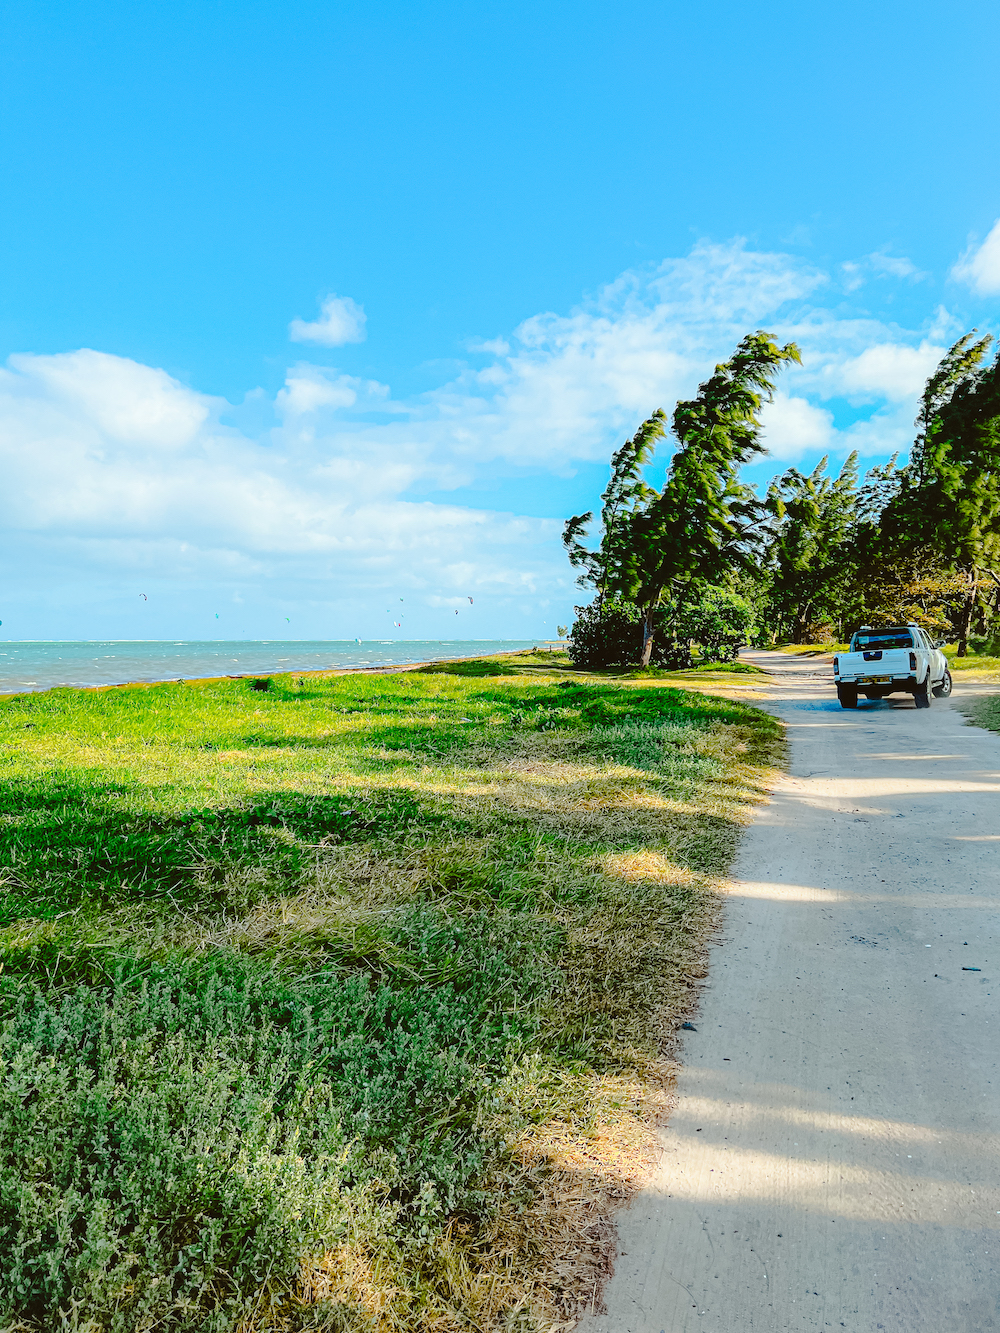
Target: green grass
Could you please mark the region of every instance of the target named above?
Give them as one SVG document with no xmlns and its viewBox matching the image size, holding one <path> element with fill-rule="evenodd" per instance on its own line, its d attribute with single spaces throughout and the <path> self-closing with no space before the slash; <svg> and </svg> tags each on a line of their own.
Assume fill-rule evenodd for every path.
<svg viewBox="0 0 1000 1333">
<path fill-rule="evenodd" d="M 393 676 L 275 677 L 265 692 L 239 680 L 93 691 L 56 690 L 0 702 L 0 1006 L 0 1326 L 37 1330 L 467 1329 L 547 1327 L 573 1309 L 574 1281 L 544 1259 L 560 1224 L 546 1184 L 560 1168 L 528 1169 L 525 1147 L 556 1123 L 592 1139 L 607 1116 L 641 1120 L 671 1034 L 688 1006 L 718 902 L 714 890 L 777 752 L 778 724 L 747 706 L 650 679 L 614 680 L 573 674 L 559 653 L 435 666 Z"/>
<path fill-rule="evenodd" d="M 955 706 L 968 717 L 973 724 L 988 730 L 1000 731 L 1000 696 L 990 695 L 969 698 L 960 696 L 954 697 Z"/>
<path fill-rule="evenodd" d="M 943 649 L 950 668 L 953 673 L 963 672 L 992 674 L 1000 671 L 1000 657 L 994 656 L 987 653 L 978 653 L 971 645 L 965 657 L 957 657 L 957 644 L 948 644 Z"/>
<path fill-rule="evenodd" d="M 845 643 L 828 643 L 826 644 L 779 644 L 774 646 L 776 651 L 795 656 L 817 656 L 847 651 L 849 644 Z"/>
</svg>

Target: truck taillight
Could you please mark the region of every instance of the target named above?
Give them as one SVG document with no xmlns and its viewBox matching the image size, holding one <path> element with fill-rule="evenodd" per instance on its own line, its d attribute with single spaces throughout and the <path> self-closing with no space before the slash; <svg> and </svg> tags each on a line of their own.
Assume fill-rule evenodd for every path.
<svg viewBox="0 0 1000 1333">
<path fill-rule="evenodd" d="M 916 654 L 912 650 L 909 654 L 909 665 L 911 671 L 915 672 L 917 668 Z"/>
</svg>

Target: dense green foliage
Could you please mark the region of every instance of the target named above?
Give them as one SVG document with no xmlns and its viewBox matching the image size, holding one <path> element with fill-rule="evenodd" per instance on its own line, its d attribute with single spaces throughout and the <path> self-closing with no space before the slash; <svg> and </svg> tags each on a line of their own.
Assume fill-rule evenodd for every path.
<svg viewBox="0 0 1000 1333">
<path fill-rule="evenodd" d="M 758 332 L 744 338 L 728 361 L 719 364 L 693 400 L 677 402 L 670 426 L 677 446 L 662 490 L 657 491 L 643 482 L 643 473 L 664 430 L 664 413 L 655 412 L 612 458 L 612 478 L 602 498 L 600 545 L 593 553 L 581 541 L 594 515 L 589 513 L 573 517 L 566 524 L 563 537 L 572 564 L 581 569 L 580 584 L 597 588 L 599 603 L 609 594 L 640 606 L 645 621 L 641 664 L 649 664 L 658 621 L 668 606 L 680 617 L 688 606 L 699 601 L 704 584 L 718 584 L 729 570 L 746 562 L 748 536 L 760 515 L 760 506 L 751 490 L 739 481 L 739 468 L 763 452 L 759 411 L 772 394 L 776 377 L 783 364 L 800 360 L 795 344 L 779 347 L 767 333 Z M 684 637 L 679 625 L 671 625 L 674 639 Z"/>
<path fill-rule="evenodd" d="M 689 602 L 682 610 L 677 618 L 678 638 L 683 641 L 693 641 L 699 644 L 703 661 L 731 663 L 735 660 L 738 650 L 748 642 L 757 629 L 755 609 L 745 596 L 728 588 L 705 586 L 701 590 L 697 601 Z"/>
<path fill-rule="evenodd" d="M 647 615 L 634 603 L 612 597 L 578 609 L 568 654 L 576 666 L 589 670 L 634 664 L 642 658 L 646 625 L 652 625 L 654 636 L 646 664 L 671 670 L 686 669 L 692 665 L 691 641 L 699 645 L 701 663 L 734 663 L 739 648 L 750 640 L 756 625 L 755 609 L 746 598 L 730 589 L 702 584 L 697 601 L 678 608 L 669 603 L 660 605 Z"/>
<path fill-rule="evenodd" d="M 800 643 L 810 624 L 834 616 L 843 596 L 847 569 L 842 553 L 850 535 L 856 511 L 857 454 L 851 453 L 836 480 L 826 475 L 827 458 L 823 458 L 809 476 L 791 468 L 772 482 L 766 502 L 774 521 L 768 553 L 770 578 L 769 607 L 779 624 L 790 627 L 790 636 Z"/>
<path fill-rule="evenodd" d="M 666 486 L 657 494 L 642 481 L 665 418 L 658 412 L 612 458 L 612 483 L 604 495 L 600 549 L 591 553 L 580 542 L 592 514 L 571 518 L 563 534 L 572 563 L 583 570 L 580 583 L 598 588 L 597 615 L 607 594 L 635 603 L 646 619 L 645 662 L 652 635 L 665 623 L 673 642 L 700 638 L 688 610 L 711 600 L 710 583 L 747 595 L 754 608 L 758 636 L 798 643 L 846 638 L 859 624 L 916 621 L 937 633 L 956 637 L 962 655 L 972 635 L 1000 638 L 1000 355 L 985 363 L 992 338 L 966 335 L 955 343 L 927 383 L 916 424 L 918 433 L 907 465 L 874 467 L 858 485 L 857 455 L 851 454 L 836 477 L 828 476 L 825 457 L 808 476 L 793 467 L 774 479 L 763 503 L 738 482 L 737 467 L 763 450 L 756 413 L 781 360 L 798 360 L 794 347 L 779 349 L 761 333 L 744 340 L 735 357 L 702 387 L 695 403 L 679 403 L 672 422 L 677 445 Z M 732 393 L 739 432 L 720 425 L 713 404 L 725 400 Z M 757 405 L 735 367 L 748 357 Z M 699 504 L 690 505 L 687 479 L 695 475 Z"/>
<path fill-rule="evenodd" d="M 638 661 L 642 655 L 644 618 L 642 610 L 634 603 L 617 598 L 605 598 L 578 610 L 568 655 L 576 666 L 589 670 L 611 667 L 625 667 Z M 662 634 L 655 642 L 651 657 L 651 665 L 678 668 L 690 666 L 692 657 L 686 644 L 673 644 Z M 657 618 L 662 624 L 668 620 L 663 608 L 657 608 Z"/>
<path fill-rule="evenodd" d="M 473 1240 L 508 1192 L 498 1187 L 515 1136 L 535 1113 L 518 1100 L 524 1070 L 545 1068 L 562 1088 L 642 1047 L 649 978 L 633 965 L 610 995 L 588 988 L 589 968 L 614 978 L 613 931 L 577 958 L 574 931 L 602 919 L 646 922 L 648 966 L 662 975 L 689 936 L 695 875 L 721 870 L 737 829 L 704 842 L 661 817 L 651 825 L 642 801 L 717 805 L 734 769 L 717 751 L 713 728 L 769 740 L 774 724 L 740 705 L 671 690 L 548 674 L 530 656 L 385 677 L 277 678 L 265 692 L 235 681 L 92 692 L 60 690 L 0 702 L 0 859 L 6 884 L 0 962 L 0 1324 L 44 1330 L 79 1328 L 231 1329 L 251 1312 L 282 1327 L 381 1328 L 371 1311 L 343 1303 L 312 1315 L 293 1300 L 303 1259 L 348 1244 L 390 1256 L 392 1318 L 423 1327 L 420 1301 L 438 1301 L 435 1327 L 466 1327 L 469 1315 L 442 1316 L 440 1280 L 421 1295 L 421 1276 L 458 1221 Z M 516 786 L 520 754 L 614 791 L 614 816 L 558 814 L 530 776 Z M 671 844 L 681 829 L 686 869 L 675 884 L 628 881 L 601 869 L 602 857 Z M 621 811 L 639 797 L 631 824 Z"/>
</svg>

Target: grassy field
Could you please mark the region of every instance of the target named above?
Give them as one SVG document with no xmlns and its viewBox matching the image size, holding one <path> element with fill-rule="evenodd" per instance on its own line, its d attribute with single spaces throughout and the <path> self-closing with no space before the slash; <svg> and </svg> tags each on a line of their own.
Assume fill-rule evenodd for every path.
<svg viewBox="0 0 1000 1333">
<path fill-rule="evenodd" d="M 1000 732 L 1000 695 L 989 693 L 973 693 L 953 696 L 953 703 L 974 725 L 987 729 Z"/>
<path fill-rule="evenodd" d="M 849 645 L 842 643 L 829 643 L 827 644 L 775 644 L 773 650 L 792 656 L 799 656 L 816 657 L 846 651 Z"/>
<path fill-rule="evenodd" d="M 952 644 L 945 647 L 944 651 L 952 674 L 965 673 L 979 677 L 988 678 L 995 676 L 1000 670 L 1000 657 L 977 653 L 971 650 L 962 658 L 957 657 L 957 645 Z"/>
<path fill-rule="evenodd" d="M 0 874 L 0 1328 L 30 1330 L 432 1330 L 569 1329 L 606 1274 L 612 1212 L 643 1175 L 653 1118 L 669 1102 L 671 1036 L 693 1002 L 719 900 L 716 887 L 781 749 L 777 722 L 737 700 L 709 696 L 659 675 L 616 679 L 572 673 L 561 655 L 526 655 L 387 675 L 312 676 L 35 694 L 0 701 Z"/>
</svg>

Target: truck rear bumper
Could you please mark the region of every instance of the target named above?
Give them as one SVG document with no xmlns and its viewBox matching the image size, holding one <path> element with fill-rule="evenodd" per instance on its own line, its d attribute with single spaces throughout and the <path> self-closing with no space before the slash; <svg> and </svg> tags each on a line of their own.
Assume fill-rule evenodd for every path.
<svg viewBox="0 0 1000 1333">
<path fill-rule="evenodd" d="M 891 691 L 912 691 L 918 687 L 918 682 L 915 675 L 909 674 L 905 676 L 880 677 L 874 676 L 840 676 L 835 678 L 836 685 L 846 685 L 863 690 L 867 688 L 875 688 Z"/>
</svg>

